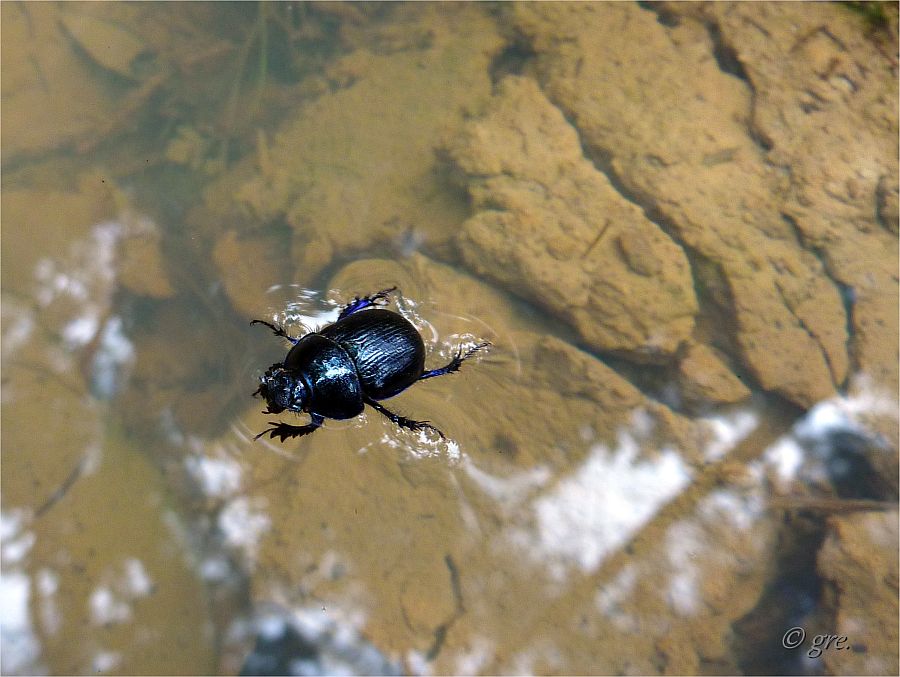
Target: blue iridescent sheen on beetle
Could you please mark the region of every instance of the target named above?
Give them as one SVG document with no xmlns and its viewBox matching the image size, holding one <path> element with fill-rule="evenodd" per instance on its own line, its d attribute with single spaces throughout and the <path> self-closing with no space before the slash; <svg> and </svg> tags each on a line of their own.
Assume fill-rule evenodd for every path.
<svg viewBox="0 0 900 677">
<path fill-rule="evenodd" d="M 300 338 L 291 338 L 281 326 L 261 320 L 253 320 L 251 324 L 262 324 L 293 344 L 283 362 L 273 364 L 260 379 L 260 386 L 253 394 L 266 399 L 267 409 L 263 413 L 278 414 L 284 411 L 305 412 L 312 418 L 309 424 L 299 426 L 270 421 L 270 427 L 256 435 L 256 439 L 266 434 L 282 441 L 312 433 L 321 426 L 325 418 L 348 419 L 359 415 L 367 404 L 399 426 L 412 430 L 431 429 L 443 438 L 443 433 L 428 422 L 409 419 L 392 412 L 378 402 L 404 391 L 415 382 L 457 371 L 464 360 L 491 344 L 487 342 L 479 343 L 464 353 L 461 347 L 447 366 L 425 371 L 425 349 L 421 335 L 411 323 L 398 313 L 374 306 L 383 305 L 395 286 L 372 295 L 355 299 L 342 310 L 336 322 Z"/>
</svg>

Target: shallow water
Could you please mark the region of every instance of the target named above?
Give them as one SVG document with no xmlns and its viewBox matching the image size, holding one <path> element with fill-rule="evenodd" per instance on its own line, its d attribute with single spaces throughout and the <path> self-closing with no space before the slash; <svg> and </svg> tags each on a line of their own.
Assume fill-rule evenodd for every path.
<svg viewBox="0 0 900 677">
<path fill-rule="evenodd" d="M 896 674 L 897 668 L 897 83 L 895 6 L 880 19 L 839 6 L 767 3 L 672 6 L 609 4 L 67 4 L 3 3 L 2 391 L 2 670 L 3 674 L 634 673 Z M 267 366 L 282 360 L 289 345 L 250 319 L 282 322 L 293 337 L 326 325 L 352 298 L 394 286 L 389 305 L 421 330 L 430 369 L 447 363 L 459 346 L 492 343 L 451 375 L 423 382 L 385 403 L 403 416 L 428 420 L 447 435 L 401 430 L 373 410 L 284 443 L 256 436 L 274 419 L 302 425 L 306 417 L 264 415 L 252 394 Z"/>
</svg>

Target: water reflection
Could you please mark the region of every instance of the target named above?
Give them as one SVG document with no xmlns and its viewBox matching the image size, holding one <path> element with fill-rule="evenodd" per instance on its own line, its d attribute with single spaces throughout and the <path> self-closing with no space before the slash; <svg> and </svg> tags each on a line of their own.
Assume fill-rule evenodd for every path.
<svg viewBox="0 0 900 677">
<path fill-rule="evenodd" d="M 3 612 L 1 630 L 4 672 L 15 673 L 39 672 L 45 670 L 36 661 L 41 652 L 40 644 L 34 632 L 30 618 L 29 605 L 31 594 L 31 581 L 25 570 L 25 559 L 34 542 L 34 534 L 22 530 L 23 515 L 14 513 L 8 514 L 4 512 L 0 517 L 0 527 L 2 531 L 2 558 L 3 573 L 0 577 L 0 590 Z M 43 585 L 44 589 L 52 596 L 56 585 Z M 52 626 L 58 625 L 55 614 L 47 614 Z M 49 582 L 48 575 L 44 574 L 45 583 Z"/>
<path fill-rule="evenodd" d="M 775 4 L 728 6 L 342 4 L 338 5 L 3 5 L 4 183 L 2 294 L 2 669 L 3 673 L 431 673 L 896 672 L 897 503 L 896 164 L 896 63 L 837 6 Z M 268 420 L 250 394 L 286 346 L 248 325 L 251 318 L 273 319 L 297 335 L 333 322 L 348 299 L 396 285 L 402 290 L 395 307 L 423 333 L 429 367 L 446 363 L 455 347 L 489 339 L 495 347 L 470 368 L 401 393 L 390 406 L 432 420 L 448 440 L 405 431 L 378 416 L 328 422 L 317 435 L 285 444 L 252 438 Z M 815 656 L 782 648 L 782 636 L 791 626 L 848 636 L 850 649 Z"/>
</svg>

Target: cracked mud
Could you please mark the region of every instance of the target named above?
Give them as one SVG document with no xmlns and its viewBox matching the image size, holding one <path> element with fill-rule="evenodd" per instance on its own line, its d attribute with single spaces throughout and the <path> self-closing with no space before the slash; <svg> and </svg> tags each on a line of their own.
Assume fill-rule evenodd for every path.
<svg viewBox="0 0 900 677">
<path fill-rule="evenodd" d="M 4 672 L 239 672 L 253 647 L 260 661 L 277 621 L 287 644 L 320 673 L 736 673 L 756 664 L 787 673 L 797 666 L 773 650 L 759 619 L 797 614 L 823 632 L 865 635 L 864 649 L 823 657 L 822 672 L 897 673 L 897 634 L 878 630 L 897 613 L 898 133 L 896 44 L 838 3 L 561 3 L 485 4 L 264 4 L 226 9 L 244 43 L 214 34 L 214 5 L 190 5 L 164 16 L 136 5 L 2 7 L 4 44 L 21 45 L 21 59 L 4 59 L 3 428 L 4 573 L 28 582 L 23 647 L 39 646 L 32 663 L 4 663 Z M 398 430 L 378 415 L 334 423 L 296 445 L 248 442 L 266 418 L 249 398 L 257 372 L 285 347 L 248 329 L 248 319 L 277 316 L 297 332 L 327 322 L 337 303 L 396 284 L 403 292 L 396 305 L 423 331 L 429 365 L 444 363 L 459 342 L 490 340 L 494 346 L 452 375 L 420 384 L 391 403 L 404 415 L 430 419 L 450 437 L 439 443 Z M 176 117 L 223 82 L 228 104 L 195 121 Z M 144 631 L 179 650 L 148 658 Z M 237 80 L 215 68 L 252 58 Z M 92 523 L 98 505 L 109 510 L 109 527 Z M 177 643 L 200 632 L 196 647 Z M 166 123 L 141 132 L 144 119 Z"/>
</svg>

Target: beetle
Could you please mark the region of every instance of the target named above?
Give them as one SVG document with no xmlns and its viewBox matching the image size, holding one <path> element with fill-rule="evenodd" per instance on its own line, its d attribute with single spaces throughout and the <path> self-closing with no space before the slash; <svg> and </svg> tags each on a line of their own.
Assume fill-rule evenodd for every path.
<svg viewBox="0 0 900 677">
<path fill-rule="evenodd" d="M 416 382 L 458 371 L 463 361 L 492 344 L 485 340 L 463 353 L 461 345 L 447 366 L 426 371 L 424 342 L 417 329 L 402 315 L 379 306 L 385 305 L 388 295 L 398 289 L 393 287 L 368 296 L 357 297 L 343 308 L 335 322 L 300 338 L 291 338 L 282 326 L 254 318 L 250 323 L 264 325 L 293 344 L 283 361 L 273 364 L 260 379 L 260 385 L 252 396 L 260 395 L 267 403 L 266 414 L 279 414 L 284 411 L 307 412 L 312 422 L 300 426 L 270 421 L 270 426 L 253 438 L 258 439 L 267 434 L 282 441 L 309 434 L 320 428 L 326 418 L 342 420 L 358 416 L 367 404 L 400 427 L 415 431 L 429 429 L 444 438 L 444 434 L 428 422 L 409 419 L 387 409 L 379 401 L 395 396 Z"/>
</svg>

